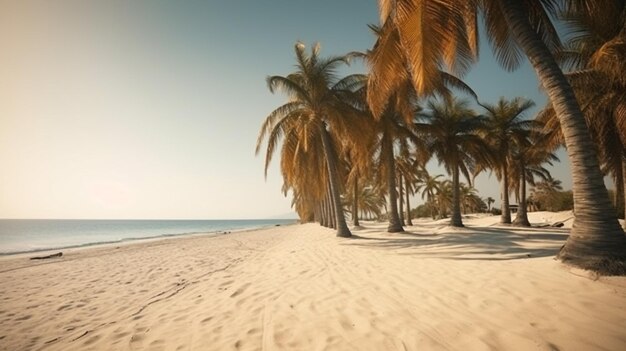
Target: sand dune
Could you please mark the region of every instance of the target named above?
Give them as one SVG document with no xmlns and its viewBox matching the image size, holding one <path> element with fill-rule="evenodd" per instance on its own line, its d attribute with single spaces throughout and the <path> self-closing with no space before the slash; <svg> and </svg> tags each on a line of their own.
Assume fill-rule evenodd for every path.
<svg viewBox="0 0 626 351">
<path fill-rule="evenodd" d="M 35 263 L 23 257 L 0 259 L 0 350 L 413 350 L 626 350 L 626 277 L 597 277 L 563 265 L 552 258 L 567 236 L 567 229 L 497 227 L 497 217 L 465 217 L 467 228 L 453 229 L 440 222 L 420 220 L 401 234 L 384 233 L 385 224 L 364 223 L 356 239 L 337 239 L 332 231 L 314 224 L 298 225 L 212 237 L 195 237 L 69 251 L 59 260 Z M 556 221 L 554 215 L 543 213 L 546 221 Z"/>
</svg>

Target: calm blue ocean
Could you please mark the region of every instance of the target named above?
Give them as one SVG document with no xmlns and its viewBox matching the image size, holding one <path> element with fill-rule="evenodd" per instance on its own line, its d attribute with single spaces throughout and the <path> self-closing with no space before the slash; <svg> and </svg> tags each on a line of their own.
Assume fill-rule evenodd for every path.
<svg viewBox="0 0 626 351">
<path fill-rule="evenodd" d="M 295 220 L 155 220 L 28 220 L 0 219 L 0 255 L 84 246 L 106 243 L 111 243 L 143 239 L 203 233 L 217 233 L 237 230 L 258 228 L 295 223 Z"/>
</svg>

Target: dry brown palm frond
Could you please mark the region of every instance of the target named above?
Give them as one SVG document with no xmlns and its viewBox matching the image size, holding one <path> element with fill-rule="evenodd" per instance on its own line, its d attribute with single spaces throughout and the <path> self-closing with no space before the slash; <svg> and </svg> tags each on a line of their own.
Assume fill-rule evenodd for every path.
<svg viewBox="0 0 626 351">
<path fill-rule="evenodd" d="M 618 36 L 607 42 L 592 55 L 589 62 L 589 66 L 593 67 L 597 71 L 605 73 L 607 76 L 616 82 L 608 82 L 608 84 L 617 83 L 626 87 L 626 32 L 623 36 Z"/>
<path fill-rule="evenodd" d="M 390 96 L 398 89 L 399 85 L 408 80 L 409 78 L 405 63 L 404 51 L 401 46 L 399 35 L 392 21 L 387 21 L 377 33 L 378 39 L 373 49 L 367 55 L 368 59 L 367 62 L 370 68 L 370 77 L 368 81 L 367 94 L 367 101 L 375 117 L 380 116 L 386 106 Z"/>
<path fill-rule="evenodd" d="M 439 70 L 445 65 L 453 72 L 462 73 L 467 69 L 474 59 L 466 36 L 464 15 L 468 14 L 463 4 L 457 1 L 446 0 L 436 1 L 401 0 L 396 2 L 397 6 L 393 22 L 398 31 L 401 45 L 405 52 L 413 84 L 419 95 L 430 94 L 435 87 Z"/>
</svg>

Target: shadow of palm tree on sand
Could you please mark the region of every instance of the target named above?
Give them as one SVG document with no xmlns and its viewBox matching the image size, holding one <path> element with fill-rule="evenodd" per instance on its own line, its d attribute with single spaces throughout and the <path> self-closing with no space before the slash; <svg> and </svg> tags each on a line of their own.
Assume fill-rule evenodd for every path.
<svg viewBox="0 0 626 351">
<path fill-rule="evenodd" d="M 362 228 L 355 240 L 344 244 L 371 249 L 384 250 L 403 255 L 414 255 L 426 258 L 442 258 L 456 260 L 485 260 L 500 261 L 555 256 L 569 235 L 569 229 L 545 228 L 523 228 L 508 226 L 473 227 L 455 228 L 439 224 L 435 225 L 414 226 L 412 231 L 407 231 L 400 233 L 381 233 L 381 228 Z"/>
</svg>

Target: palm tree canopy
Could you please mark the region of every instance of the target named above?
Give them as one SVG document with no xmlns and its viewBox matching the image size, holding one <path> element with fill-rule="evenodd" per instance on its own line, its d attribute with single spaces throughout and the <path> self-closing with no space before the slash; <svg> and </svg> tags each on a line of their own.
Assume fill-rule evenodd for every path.
<svg viewBox="0 0 626 351">
<path fill-rule="evenodd" d="M 269 76 L 266 81 L 270 92 L 283 91 L 289 98 L 289 102 L 277 108 L 268 115 L 263 123 L 257 140 L 256 153 L 259 153 L 264 140 L 267 138 L 267 144 L 265 166 L 266 173 L 277 145 L 288 129 L 295 124 L 300 128 L 300 134 L 309 136 L 303 139 L 296 147 L 305 151 L 309 149 L 310 133 L 316 134 L 320 124 L 329 125 L 333 134 L 352 135 L 355 139 L 367 137 L 360 133 L 368 132 L 366 128 L 350 128 L 350 125 L 359 119 L 358 111 L 354 106 L 345 102 L 354 99 L 355 90 L 365 84 L 366 76 L 357 74 L 339 78 L 337 71 L 341 65 L 349 64 L 351 56 L 334 56 L 327 58 L 319 58 L 320 45 L 316 43 L 311 49 L 310 55 L 306 53 L 304 44 L 299 42 L 295 45 L 296 61 L 296 71 L 286 76 Z"/>
<path fill-rule="evenodd" d="M 478 116 L 470 107 L 467 100 L 460 100 L 455 98 L 449 103 L 441 103 L 431 100 L 427 106 L 427 112 L 418 114 L 418 118 L 423 121 L 416 124 L 419 131 L 425 135 L 427 147 L 430 155 L 437 157 L 440 165 L 444 164 L 448 173 L 452 175 L 451 161 L 457 161 L 460 170 L 471 185 L 471 179 L 470 175 L 477 164 L 490 162 L 490 154 L 487 145 L 479 135 L 480 132 L 484 132 L 486 119 L 482 116 Z"/>
<path fill-rule="evenodd" d="M 508 70 L 514 70 L 520 65 L 523 56 L 514 39 L 500 7 L 499 0 L 469 0 L 465 1 L 451 0 L 426 1 L 418 0 L 379 0 L 380 18 L 381 25 L 379 37 L 373 51 L 377 54 L 372 57 L 373 93 L 379 96 L 370 100 L 373 110 L 379 110 L 398 87 L 399 82 L 410 79 L 419 96 L 430 94 L 441 84 L 438 72 L 447 71 L 459 76 L 463 75 L 478 58 L 478 20 L 480 11 L 485 21 L 487 36 L 498 62 Z M 550 48 L 558 48 L 561 44 L 550 17 L 556 13 L 557 0 L 522 0 L 527 11 L 530 24 Z"/>
<path fill-rule="evenodd" d="M 356 54 L 365 58 L 368 65 L 372 68 L 368 86 L 367 99 L 374 116 L 378 118 L 382 114 L 385 107 L 389 104 L 404 117 L 407 123 L 413 119 L 414 112 L 411 107 L 418 98 L 424 96 L 424 93 L 416 89 L 405 64 L 406 60 L 397 28 L 391 25 L 387 25 L 382 27 L 370 25 L 370 29 L 377 35 L 378 40 L 373 49 L 364 54 Z M 453 96 L 452 89 L 468 94 L 477 100 L 477 95 L 465 82 L 452 74 L 443 70 L 433 71 L 431 94 L 449 100 Z M 381 70 L 386 71 L 385 76 L 375 73 Z M 381 95 L 380 89 L 384 89 L 388 92 Z"/>
<path fill-rule="evenodd" d="M 526 112 L 535 105 L 533 101 L 517 97 L 509 101 L 502 96 L 496 104 L 490 104 L 484 103 L 480 105 L 486 110 L 486 127 L 481 134 L 490 147 L 492 152 L 492 158 L 490 163 L 479 164 L 474 174 L 481 172 L 486 168 L 490 167 L 494 170 L 498 179 L 502 179 L 502 167 L 505 167 L 512 162 L 513 152 L 524 144 L 530 136 L 531 132 L 536 129 L 537 123 L 533 120 L 527 119 Z"/>
<path fill-rule="evenodd" d="M 518 97 L 511 100 L 501 97 L 496 104 L 480 104 L 487 112 L 485 115 L 488 125 L 485 137 L 497 147 L 507 147 L 509 142 L 524 139 L 526 130 L 527 132 L 532 128 L 534 121 L 527 118 L 526 114 L 530 108 L 535 106 L 533 101 Z"/>
</svg>

